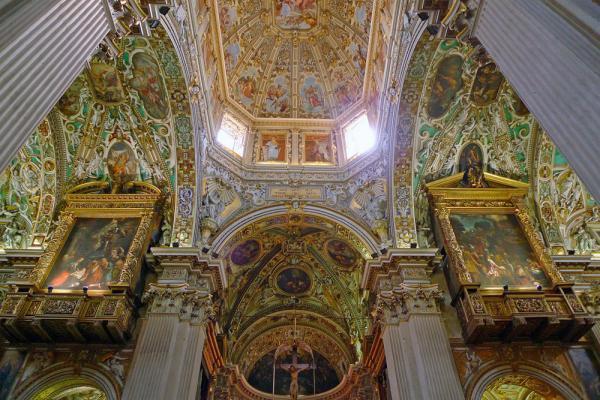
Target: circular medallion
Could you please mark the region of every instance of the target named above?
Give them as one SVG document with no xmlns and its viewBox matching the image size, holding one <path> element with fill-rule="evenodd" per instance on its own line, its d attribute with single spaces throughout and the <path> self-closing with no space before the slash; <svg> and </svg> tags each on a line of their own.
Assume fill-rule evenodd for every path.
<svg viewBox="0 0 600 400">
<path fill-rule="evenodd" d="M 260 244 L 257 240 L 251 239 L 237 245 L 232 252 L 230 258 L 233 263 L 237 265 L 246 265 L 251 263 L 257 260 L 260 254 Z"/>
<path fill-rule="evenodd" d="M 297 268 L 289 268 L 280 272 L 277 278 L 277 285 L 279 289 L 288 294 L 293 295 L 298 295 L 306 293 L 310 289 L 311 283 L 310 277 L 304 270 Z"/>
<path fill-rule="evenodd" d="M 355 251 L 346 243 L 340 240 L 334 239 L 327 242 L 326 248 L 328 254 L 335 262 L 344 267 L 350 267 L 356 264 L 357 259 L 357 255 Z"/>
</svg>

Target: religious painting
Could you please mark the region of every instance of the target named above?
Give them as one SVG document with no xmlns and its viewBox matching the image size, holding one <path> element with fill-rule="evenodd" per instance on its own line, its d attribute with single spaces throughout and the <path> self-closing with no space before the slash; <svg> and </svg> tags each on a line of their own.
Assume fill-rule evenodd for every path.
<svg viewBox="0 0 600 400">
<path fill-rule="evenodd" d="M 248 383 L 255 388 L 265 393 L 273 393 L 273 364 L 275 349 L 258 360 L 254 365 L 247 378 Z M 335 370 L 328 360 L 318 352 L 313 350 L 314 358 L 314 363 L 316 367 L 314 374 L 314 393 L 318 394 L 323 393 L 336 387 L 341 382 Z M 289 396 L 290 392 L 291 378 L 290 374 L 281 368 L 275 368 L 275 395 Z M 313 369 L 307 369 L 299 373 L 297 383 L 299 395 L 313 395 Z M 313 364 L 312 356 L 302 353 L 298 359 L 298 364 Z M 292 356 L 289 356 L 276 364 L 288 364 L 292 362 Z"/>
<path fill-rule="evenodd" d="M 327 163 L 332 163 L 333 161 L 331 139 L 329 135 L 315 134 L 304 134 L 304 162 Z"/>
<path fill-rule="evenodd" d="M 479 188 L 488 187 L 484 177 L 483 152 L 479 145 L 475 143 L 470 143 L 463 148 L 459 158 L 459 172 L 463 172 L 463 178 L 459 185 L 463 187 Z"/>
<path fill-rule="evenodd" d="M 463 59 L 457 55 L 451 55 L 441 60 L 438 65 L 431 89 L 431 95 L 428 102 L 427 111 L 430 116 L 434 118 L 438 118 L 442 116 L 448 111 L 450 106 L 458 92 L 462 89 L 463 83 L 462 79 L 463 65 Z"/>
<path fill-rule="evenodd" d="M 333 80 L 334 94 L 340 108 L 343 109 L 351 104 L 355 101 L 358 96 L 358 92 L 357 87 L 354 82 L 352 82 L 346 69 L 342 67 L 339 67 L 333 70 L 332 76 Z"/>
<path fill-rule="evenodd" d="M 237 22 L 237 8 L 233 5 L 223 5 L 219 11 L 219 17 L 221 28 L 224 33 L 228 32 L 234 27 Z"/>
<path fill-rule="evenodd" d="M 101 63 L 91 63 L 89 70 L 89 74 L 91 79 L 94 96 L 97 100 L 105 103 L 112 104 L 120 103 L 125 100 L 125 95 L 119 74 L 116 68 L 112 65 Z"/>
<path fill-rule="evenodd" d="M 302 107 L 305 112 L 310 113 L 323 113 L 325 104 L 322 85 L 318 82 L 314 76 L 308 76 L 304 81 L 301 89 L 301 93 Z"/>
<path fill-rule="evenodd" d="M 260 244 L 257 240 L 251 239 L 239 244 L 234 248 L 230 256 L 231 261 L 235 264 L 241 266 L 246 265 L 252 263 L 256 261 L 260 255 L 260 251 L 261 249 Z"/>
<path fill-rule="evenodd" d="M 230 71 L 234 69 L 238 63 L 241 50 L 239 43 L 235 42 L 227 45 L 224 52 L 225 64 L 227 71 Z"/>
<path fill-rule="evenodd" d="M 8 400 L 10 392 L 14 384 L 16 378 L 24 362 L 26 353 L 22 351 L 14 350 L 5 350 L 0 361 L 0 400 Z"/>
<path fill-rule="evenodd" d="M 249 67 L 243 71 L 237 83 L 237 89 L 239 97 L 239 101 L 246 107 L 252 107 L 257 88 L 257 83 L 259 72 L 256 67 Z"/>
<path fill-rule="evenodd" d="M 362 76 L 364 76 L 366 67 L 367 53 L 367 48 L 358 43 L 352 42 L 348 45 L 347 49 L 352 59 L 352 63 Z"/>
<path fill-rule="evenodd" d="M 343 267 L 351 267 L 355 265 L 357 261 L 358 257 L 356 252 L 345 242 L 337 239 L 334 239 L 327 242 L 326 247 L 329 257 L 337 263 Z"/>
<path fill-rule="evenodd" d="M 157 119 L 164 119 L 167 115 L 169 107 L 168 98 L 159 67 L 156 61 L 149 55 L 145 53 L 139 52 L 134 54 L 132 59 L 133 67 L 133 77 L 129 82 L 132 88 L 136 89 L 144 105 L 145 109 L 150 116 Z"/>
<path fill-rule="evenodd" d="M 514 287 L 535 287 L 539 285 L 543 287 L 549 286 L 549 282 L 540 263 L 523 232 L 515 215 L 511 214 L 485 215 L 473 214 L 450 214 L 450 221 L 457 240 L 463 253 L 464 264 L 469 272 L 482 287 L 492 287 L 508 285 Z M 497 234 L 502 231 L 502 235 Z"/>
<path fill-rule="evenodd" d="M 582 385 L 590 399 L 600 399 L 600 377 L 599 373 L 600 369 L 600 364 L 591 349 L 583 348 L 571 348 L 569 351 L 569 355 L 581 380 Z"/>
<path fill-rule="evenodd" d="M 310 289 L 311 283 L 310 277 L 308 275 L 304 270 L 297 268 L 289 268 L 280 272 L 277 277 L 277 287 L 284 292 L 290 295 L 298 295 L 305 294 Z"/>
<path fill-rule="evenodd" d="M 307 30 L 313 28 L 317 23 L 317 0 L 274 0 L 275 23 L 281 28 L 288 29 Z"/>
<path fill-rule="evenodd" d="M 136 234 L 140 219 L 136 218 L 77 218 L 75 223 L 64 244 L 43 286 L 55 289 L 80 290 L 86 287 L 90 290 L 107 290 L 110 282 L 117 282 L 124 267 L 129 249 Z"/>
<path fill-rule="evenodd" d="M 83 80 L 80 75 L 67 90 L 59 100 L 57 104 L 57 107 L 61 113 L 68 117 L 72 117 L 78 113 L 80 108 L 80 95 L 82 90 L 85 86 L 84 78 Z"/>
<path fill-rule="evenodd" d="M 284 113 L 288 111 L 290 105 L 289 92 L 289 81 L 284 75 L 278 75 L 268 87 L 267 89 L 264 107 L 266 112 L 275 114 Z"/>
<path fill-rule="evenodd" d="M 138 163 L 133 149 L 126 143 L 122 141 L 117 141 L 109 149 L 107 157 L 107 164 L 109 175 L 115 187 L 121 188 L 126 183 L 137 179 L 138 175 Z"/>
<path fill-rule="evenodd" d="M 495 63 L 492 62 L 481 66 L 477 71 L 471 91 L 471 98 L 474 103 L 479 106 L 485 106 L 490 104 L 495 101 L 502 83 L 504 80 L 503 76 L 497 68 Z"/>
<path fill-rule="evenodd" d="M 286 135 L 282 134 L 261 134 L 260 141 L 259 161 L 268 162 L 284 162 L 286 157 Z"/>
</svg>

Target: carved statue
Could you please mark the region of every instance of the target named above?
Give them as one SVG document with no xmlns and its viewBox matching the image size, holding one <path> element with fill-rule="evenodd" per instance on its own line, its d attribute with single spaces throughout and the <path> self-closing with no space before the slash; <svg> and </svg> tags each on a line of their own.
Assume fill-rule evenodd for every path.
<svg viewBox="0 0 600 400">
<path fill-rule="evenodd" d="M 596 239 L 592 237 L 588 231 L 582 226 L 578 230 L 574 237 L 576 243 L 575 248 L 580 254 L 588 254 L 595 250 L 598 246 Z"/>
<path fill-rule="evenodd" d="M 219 179 L 214 177 L 206 179 L 206 190 L 203 201 L 203 206 L 202 217 L 206 218 L 210 218 L 218 222 L 220 219 L 220 215 L 228 205 L 229 205 L 235 200 L 237 195 L 234 190 Z"/>
</svg>

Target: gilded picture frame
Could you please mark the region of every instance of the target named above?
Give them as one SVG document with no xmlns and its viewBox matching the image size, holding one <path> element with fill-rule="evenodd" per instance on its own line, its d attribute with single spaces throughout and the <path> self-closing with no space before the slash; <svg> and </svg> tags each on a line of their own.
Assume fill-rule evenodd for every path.
<svg viewBox="0 0 600 400">
<path fill-rule="evenodd" d="M 79 293 L 83 290 L 98 294 L 120 292 L 134 289 L 139 277 L 144 253 L 149 244 L 152 233 L 158 225 L 159 215 L 155 210 L 162 197 L 158 189 L 146 184 L 143 192 L 134 194 L 110 194 L 72 193 L 66 195 L 66 206 L 60 214 L 57 225 L 52 238 L 29 277 L 35 289 L 40 292 L 67 293 Z M 77 236 L 82 234 L 89 235 L 80 241 Z"/>
<path fill-rule="evenodd" d="M 511 290 L 550 290 L 565 282 L 546 251 L 543 243 L 536 233 L 527 210 L 524 199 L 528 189 L 527 184 L 490 174 L 484 173 L 489 188 L 463 188 L 458 186 L 463 174 L 462 173 L 427 184 L 427 188 L 432 204 L 438 233 L 441 237 L 448 257 L 450 266 L 449 271 L 454 293 L 462 287 L 478 287 L 481 292 L 502 290 L 507 284 Z M 504 264 L 493 260 L 489 255 L 488 274 L 496 274 L 499 278 L 487 281 L 473 272 L 473 263 L 469 258 L 473 254 L 466 248 L 474 243 L 464 243 L 465 233 L 457 229 L 461 216 L 466 216 L 465 221 L 499 221 L 502 226 L 501 231 L 512 236 L 519 234 L 523 236 L 522 246 L 528 246 L 531 256 L 527 257 L 521 255 L 520 261 L 526 261 L 524 266 L 514 262 L 515 258 L 510 251 L 506 251 L 506 236 L 497 235 L 497 231 L 487 234 L 484 225 L 481 231 L 466 229 L 468 233 L 483 237 L 475 239 L 485 241 L 485 236 L 496 237 L 499 244 L 495 244 L 494 250 L 501 248 Z M 539 278 L 519 283 L 517 279 L 499 279 L 508 270 L 514 271 L 515 266 L 521 269 L 527 269 L 527 265 L 534 265 L 541 270 L 546 280 L 541 279 L 539 272 L 533 275 L 530 270 L 522 274 Z M 487 256 L 476 259 L 480 266 L 488 260 Z M 506 221 L 516 221 L 516 225 L 512 226 Z M 492 223 L 489 228 L 499 228 Z M 492 253 L 483 251 L 486 256 Z"/>
</svg>

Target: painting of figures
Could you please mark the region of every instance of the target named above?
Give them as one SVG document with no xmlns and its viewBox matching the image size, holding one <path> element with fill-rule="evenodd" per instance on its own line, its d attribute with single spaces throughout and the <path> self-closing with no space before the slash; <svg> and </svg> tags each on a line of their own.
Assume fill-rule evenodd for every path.
<svg viewBox="0 0 600 400">
<path fill-rule="evenodd" d="M 116 68 L 112 65 L 101 63 L 91 63 L 89 71 L 93 88 L 94 95 L 98 101 L 110 104 L 114 104 L 119 103 L 125 100 L 125 96 L 120 78 Z"/>
<path fill-rule="evenodd" d="M 285 113 L 289 108 L 290 103 L 289 94 L 289 81 L 285 76 L 279 75 L 274 79 L 272 84 L 268 87 L 265 100 L 265 111 L 269 113 Z"/>
<path fill-rule="evenodd" d="M 298 295 L 303 294 L 308 291 L 311 285 L 311 281 L 308 275 L 304 270 L 297 268 L 289 268 L 284 270 L 278 275 L 277 280 L 277 286 L 283 291 L 288 294 L 293 295 Z"/>
<path fill-rule="evenodd" d="M 535 287 L 539 285 L 546 287 L 549 283 L 541 265 L 532 250 L 515 216 L 511 214 L 489 215 L 465 214 L 451 214 L 450 219 L 457 240 L 463 253 L 463 257 L 465 265 L 476 281 L 480 282 L 482 287 L 500 286 L 507 285 L 514 287 Z M 497 235 L 500 231 L 503 235 Z"/>
<path fill-rule="evenodd" d="M 285 161 L 286 137 L 285 135 L 269 134 L 262 134 L 261 137 L 260 153 L 259 160 L 264 161 L 283 162 Z"/>
<path fill-rule="evenodd" d="M 431 89 L 431 96 L 427 108 L 429 115 L 434 118 L 438 118 L 444 115 L 448 110 L 457 93 L 462 89 L 463 83 L 462 79 L 463 65 L 463 59 L 457 55 L 451 55 L 441 60 L 438 65 L 435 77 Z"/>
<path fill-rule="evenodd" d="M 323 89 L 320 83 L 317 82 L 315 76 L 310 76 L 305 79 L 303 84 L 301 90 L 302 105 L 305 112 L 310 113 L 322 113 L 324 109 L 324 102 Z"/>
<path fill-rule="evenodd" d="M 237 83 L 238 93 L 239 97 L 239 101 L 245 106 L 249 108 L 253 106 L 255 96 L 257 88 L 257 80 L 259 75 L 259 71 L 254 67 L 248 67 L 241 75 Z"/>
<path fill-rule="evenodd" d="M 126 258 L 140 221 L 140 218 L 78 218 L 65 243 L 50 273 L 47 278 L 44 286 L 51 286 L 55 289 L 79 290 L 87 286 L 90 290 L 101 290 L 108 289 L 108 283 L 118 281 L 121 271 L 125 265 Z"/>
<path fill-rule="evenodd" d="M 331 148 L 330 137 L 323 135 L 310 135 L 306 134 L 304 138 L 304 145 L 305 151 L 304 158 L 305 162 L 322 162 L 331 163 L 333 160 Z"/>
<path fill-rule="evenodd" d="M 278 26 L 285 29 L 309 30 L 317 24 L 317 4 L 316 0 L 275 0 L 275 21 Z"/>
<path fill-rule="evenodd" d="M 503 76 L 497 68 L 495 63 L 489 63 L 484 65 L 478 69 L 471 91 L 471 97 L 474 103 L 479 106 L 485 106 L 490 104 L 496 100 L 500 87 L 504 80 Z"/>
<path fill-rule="evenodd" d="M 161 77 L 162 76 L 158 64 L 152 57 L 145 53 L 134 53 L 132 60 L 133 66 L 133 77 L 129 82 L 132 87 L 137 90 L 147 112 L 152 117 L 158 119 L 164 119 L 167 115 L 169 105 L 165 87 Z"/>
</svg>

